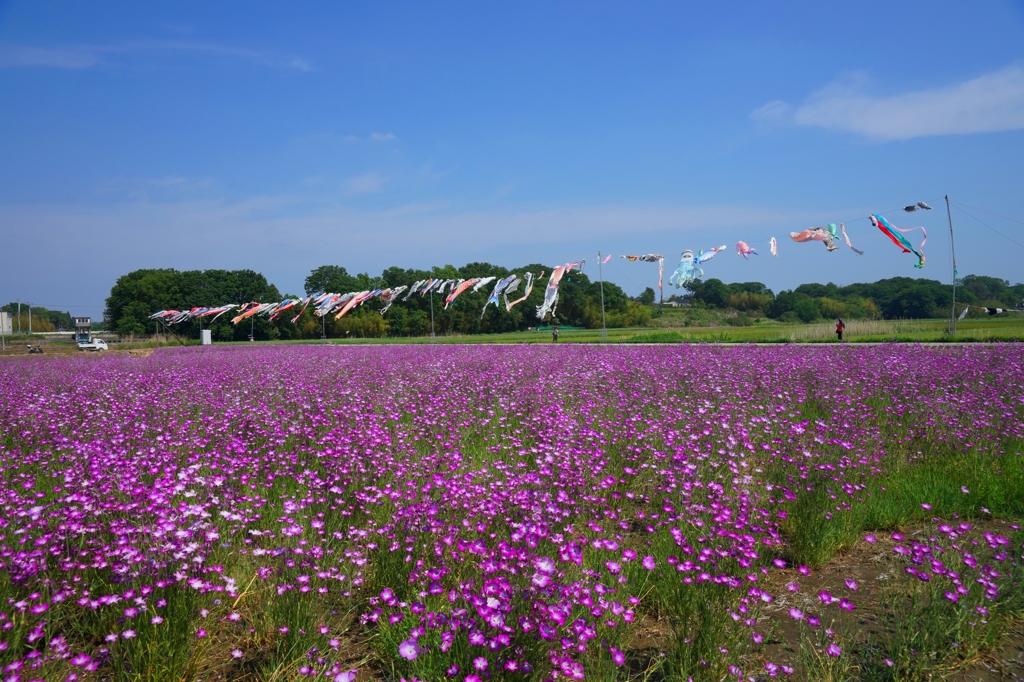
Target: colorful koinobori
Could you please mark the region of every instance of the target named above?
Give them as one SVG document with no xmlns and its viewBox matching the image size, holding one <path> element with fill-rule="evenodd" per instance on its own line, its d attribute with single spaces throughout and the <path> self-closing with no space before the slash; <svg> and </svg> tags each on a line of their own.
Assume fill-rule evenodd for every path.
<svg viewBox="0 0 1024 682">
<path fill-rule="evenodd" d="M 806 229 L 801 232 L 791 232 L 790 236 L 792 240 L 799 243 L 803 243 L 811 241 L 820 241 L 824 243 L 828 252 L 838 251 L 839 247 L 835 242 L 835 238 L 837 235 L 835 223 L 830 223 L 828 227 L 814 227 Z"/>
<path fill-rule="evenodd" d="M 207 318 L 212 322 L 228 311 L 236 311 L 233 324 L 258 316 L 274 320 L 289 310 L 298 311 L 290 321 L 295 323 L 311 304 L 315 316 L 323 317 L 332 313 L 336 321 L 367 301 L 378 299 L 384 304 L 379 311 L 383 316 L 397 300 L 407 301 L 412 295 L 445 294 L 444 309 L 449 309 L 459 296 L 468 290 L 476 292 L 495 281 L 481 313 L 481 320 L 491 304 L 498 308 L 502 299 L 507 313 L 529 297 L 535 285 L 545 274 L 542 270 L 539 276 L 527 271 L 521 275 L 511 274 L 500 279 L 494 276 L 464 279 L 430 278 L 401 286 L 345 293 L 324 293 L 270 303 L 253 302 L 212 307 L 195 307 L 188 310 L 162 310 L 148 317 L 168 325 Z M 922 268 L 925 261 L 923 250 L 927 240 L 925 227 L 901 228 L 893 226 L 881 214 L 871 214 L 868 219 L 906 253 L 914 253 L 918 258 L 915 268 Z M 706 251 L 683 250 L 679 264 L 668 281 L 678 288 L 705 275 L 700 266 L 725 249 L 725 245 Z M 812 227 L 799 232 L 790 232 L 790 238 L 796 242 L 822 241 L 829 253 L 840 249 L 837 241 L 840 231 L 847 246 L 860 256 L 865 252 L 854 247 L 844 223 L 830 223 L 825 227 Z M 542 320 L 556 312 L 561 280 L 574 268 L 583 271 L 587 260 L 557 266 L 549 277 L 542 304 L 537 307 L 537 316 Z M 631 262 L 657 263 L 659 267 L 659 291 L 663 292 L 664 258 L 661 254 L 621 255 Z M 759 253 L 744 240 L 736 243 L 737 254 L 746 258 Z M 921 229 L 922 241 L 916 249 L 903 234 Z M 903 207 L 902 211 L 933 210 L 923 200 Z M 775 236 L 768 241 L 771 255 L 778 258 L 778 244 Z M 1019 311 L 997 308 L 984 308 L 990 315 Z M 519 299 L 509 300 L 522 284 L 525 290 Z M 598 259 L 600 265 L 608 264 L 611 254 Z"/>
<path fill-rule="evenodd" d="M 543 321 L 550 313 L 554 318 L 558 300 L 558 288 L 562 278 L 581 263 L 573 262 L 561 266 L 557 266 L 552 272 L 547 286 L 545 290 L 544 297 L 542 304 L 537 307 L 536 317 Z"/>
<path fill-rule="evenodd" d="M 737 254 L 742 256 L 746 259 L 749 259 L 749 254 L 758 255 L 758 252 L 743 241 L 739 241 L 736 245 Z"/>
<path fill-rule="evenodd" d="M 1010 313 L 1024 313 L 1024 302 L 1019 307 L 1015 309 L 995 307 L 973 306 L 967 305 L 957 319 L 962 320 L 972 308 L 992 316 L 999 314 Z"/>
<path fill-rule="evenodd" d="M 899 228 L 892 225 L 883 217 L 877 214 L 872 214 L 869 218 L 873 224 L 887 236 L 906 253 L 913 253 L 918 257 L 918 261 L 915 265 L 916 268 L 923 268 L 925 261 L 925 256 L 923 252 L 923 248 L 927 240 L 927 233 L 924 227 L 920 226 L 912 228 Z M 903 235 L 911 232 L 915 230 L 921 230 L 923 237 L 919 247 L 915 249 L 909 241 Z"/>
<path fill-rule="evenodd" d="M 631 255 L 622 255 L 621 257 L 631 262 L 635 262 L 637 261 L 651 263 L 657 263 L 659 268 L 659 278 L 658 285 L 663 299 L 663 285 L 664 257 L 659 254 L 646 254 L 641 256 Z"/>
<path fill-rule="evenodd" d="M 197 307 L 184 312 L 173 310 L 163 310 L 149 316 L 148 319 L 159 320 L 166 324 L 175 324 L 196 319 L 212 316 L 211 322 L 221 315 L 228 311 L 238 307 L 235 303 L 223 306 L 211 308 L 207 307 Z"/>
<path fill-rule="evenodd" d="M 680 261 L 676 269 L 668 281 L 677 288 L 681 288 L 689 282 L 704 276 L 704 272 L 699 266 L 703 263 L 709 261 L 719 252 L 725 250 L 727 246 L 723 245 L 706 251 L 700 250 L 695 257 L 692 251 L 688 249 L 682 252 Z"/>
<path fill-rule="evenodd" d="M 458 296 L 468 290 L 478 291 L 498 277 L 491 276 L 482 278 L 460 279 L 432 279 L 416 281 L 412 286 L 367 290 L 342 294 L 329 292 L 309 296 L 305 298 L 290 298 L 283 301 L 270 303 L 251 302 L 240 305 L 230 304 L 217 307 L 197 307 L 186 311 L 162 310 L 149 316 L 149 319 L 159 320 L 168 325 L 209 317 L 211 322 L 226 312 L 236 309 L 238 314 L 230 321 L 236 325 L 246 319 L 261 317 L 274 320 L 287 310 L 298 309 L 298 314 L 291 318 L 292 323 L 296 322 L 309 305 L 314 305 L 313 314 L 321 318 L 333 313 L 335 321 L 357 307 L 376 297 L 385 305 L 378 311 L 383 316 L 404 292 L 408 292 L 402 300 L 406 300 L 415 293 L 425 294 L 447 292 L 444 308 L 449 308 Z M 538 275 L 528 271 L 522 276 L 513 274 L 499 280 L 485 304 L 481 318 L 490 304 L 500 307 L 500 297 L 504 295 L 506 312 L 510 312 L 514 306 L 525 300 L 532 292 L 534 282 L 544 276 L 544 270 Z M 554 296 L 549 306 L 552 313 L 557 299 L 558 283 L 563 275 L 582 263 L 574 262 L 561 267 L 562 271 L 553 283 L 548 285 Z M 524 279 L 526 283 L 524 295 L 517 300 L 509 301 L 508 296 L 516 291 Z"/>
</svg>

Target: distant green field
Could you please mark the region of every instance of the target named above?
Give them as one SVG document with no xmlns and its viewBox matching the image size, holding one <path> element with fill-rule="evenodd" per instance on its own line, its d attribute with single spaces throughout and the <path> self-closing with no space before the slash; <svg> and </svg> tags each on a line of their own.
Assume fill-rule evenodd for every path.
<svg viewBox="0 0 1024 682">
<path fill-rule="evenodd" d="M 803 324 L 780 324 L 766 319 L 747 327 L 718 326 L 704 327 L 667 327 L 619 328 L 606 330 L 608 343 L 830 343 L 836 342 L 833 323 Z M 955 340 L 948 334 L 949 320 L 894 320 L 888 321 L 850 320 L 844 335 L 844 342 L 856 343 L 893 341 L 902 342 L 961 342 L 1024 341 L 1024 314 L 1011 313 L 1000 317 L 971 319 L 958 322 Z M 439 336 L 432 340 L 428 337 L 418 337 L 327 339 L 326 343 L 339 345 L 392 344 L 493 344 L 552 343 L 550 329 L 533 331 L 491 334 Z M 121 343 L 111 342 L 111 350 L 164 346 L 197 345 L 199 339 L 174 338 L 136 339 Z M 601 329 L 563 329 L 559 333 L 559 343 L 602 343 Z M 22 336 L 7 338 L 8 348 L 18 344 L 21 351 L 25 343 L 41 343 L 52 353 L 65 345 L 72 349 L 74 345 L 64 339 Z M 262 341 L 257 343 L 317 344 L 320 340 Z M 245 342 L 219 343 L 215 345 L 249 345 Z"/>
<path fill-rule="evenodd" d="M 1010 314 L 1002 317 L 959 321 L 955 339 L 948 334 L 949 320 L 849 321 L 843 342 L 941 342 L 1024 341 L 1024 314 Z M 746 327 L 689 327 L 680 329 L 648 328 L 608 329 L 607 336 L 608 343 L 687 343 L 700 342 L 723 343 L 743 343 L 836 342 L 833 323 L 807 324 L 779 324 L 770 322 Z M 552 343 L 550 331 L 544 331 L 437 337 L 433 343 L 459 344 Z M 601 343 L 601 330 L 560 330 L 559 343 Z M 328 343 L 341 344 L 432 343 L 429 337 L 378 339 L 329 339 Z M 311 343 L 307 340 L 296 343 Z"/>
</svg>

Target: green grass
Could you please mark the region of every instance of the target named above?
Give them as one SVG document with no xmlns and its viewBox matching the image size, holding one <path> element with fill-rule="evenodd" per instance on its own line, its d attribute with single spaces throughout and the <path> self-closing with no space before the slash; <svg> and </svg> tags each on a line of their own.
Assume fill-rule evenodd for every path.
<svg viewBox="0 0 1024 682">
<path fill-rule="evenodd" d="M 808 343 L 836 343 L 833 323 L 801 324 L 781 324 L 762 319 L 758 324 L 748 327 L 644 327 L 607 329 L 607 343 Z M 969 320 L 958 323 L 956 338 L 948 334 L 948 320 L 939 320 L 849 321 L 843 343 L 886 342 L 969 342 L 1024 341 L 1024 315 L 1011 317 Z M 360 345 L 421 344 L 552 344 L 550 331 L 523 331 L 495 334 L 463 335 L 384 338 L 312 339 L 261 341 L 256 343 Z M 564 330 L 560 331 L 558 343 L 602 343 L 601 329 Z M 242 341 L 216 345 L 247 345 L 251 342 Z"/>
</svg>

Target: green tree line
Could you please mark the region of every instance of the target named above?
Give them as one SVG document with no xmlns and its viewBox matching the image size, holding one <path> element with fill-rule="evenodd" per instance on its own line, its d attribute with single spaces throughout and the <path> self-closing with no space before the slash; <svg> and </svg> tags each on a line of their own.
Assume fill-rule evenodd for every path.
<svg viewBox="0 0 1024 682">
<path fill-rule="evenodd" d="M 448 310 L 444 310 L 444 295 L 414 296 L 394 303 L 385 316 L 379 315 L 382 303 L 375 299 L 355 309 L 339 320 L 315 317 L 310 306 L 292 323 L 299 310 L 295 308 L 272 321 L 259 317 L 232 326 L 230 311 L 214 322 L 202 319 L 174 325 L 172 332 L 195 337 L 201 327 L 211 329 L 215 340 L 245 340 L 252 333 L 257 340 L 348 336 L 352 337 L 419 336 L 431 333 L 431 302 L 435 332 L 440 335 L 491 333 L 525 330 L 554 320 L 537 320 L 536 309 L 541 303 L 551 266 L 536 264 L 510 269 L 486 263 L 471 263 L 458 268 L 448 265 L 425 271 L 392 267 L 375 277 L 365 273 L 351 274 L 343 266 L 325 265 L 313 270 L 305 281 L 305 295 L 327 292 L 341 293 L 412 285 L 415 281 L 429 278 L 462 279 L 493 276 L 499 279 L 511 274 L 547 274 L 534 284 L 531 296 L 508 312 L 504 305 L 483 307 L 495 286 L 493 282 L 476 292 L 468 290 L 461 294 Z M 184 310 L 250 301 L 273 302 L 296 295 L 282 294 L 260 274 L 249 270 L 233 271 L 216 270 L 180 272 L 172 269 L 137 270 L 118 278 L 106 303 L 106 320 L 111 329 L 121 334 L 147 335 L 163 330 L 162 323 L 147 318 L 159 310 Z M 591 281 L 587 274 L 574 271 L 561 280 L 555 321 L 562 325 L 595 328 L 601 327 L 601 293 L 599 283 Z M 609 327 L 637 326 L 650 321 L 651 309 L 629 299 L 618 285 L 604 282 L 605 315 Z M 525 281 L 511 297 L 515 300 L 525 294 Z"/>
<path fill-rule="evenodd" d="M 775 294 L 761 282 L 727 283 L 714 278 L 687 284 L 688 298 L 694 305 L 715 308 L 728 308 L 784 321 L 805 322 L 841 317 L 853 319 L 904 319 L 949 317 L 954 288 L 935 280 L 894 277 L 873 282 L 845 285 L 808 283 Z M 956 301 L 968 305 L 1014 308 L 1024 300 L 1024 284 L 1010 285 L 1008 280 L 978 275 L 969 275 L 957 281 Z M 970 317 L 984 314 L 973 309 Z"/>
<path fill-rule="evenodd" d="M 64 330 L 73 328 L 71 315 L 67 312 L 52 310 L 38 306 L 31 306 L 31 321 L 28 303 L 21 302 L 19 318 L 19 305 L 16 301 L 0 307 L 0 309 L 10 313 L 13 331 L 17 332 L 19 328 L 24 332 L 28 332 L 30 320 L 32 332 L 48 332 Z"/>
</svg>

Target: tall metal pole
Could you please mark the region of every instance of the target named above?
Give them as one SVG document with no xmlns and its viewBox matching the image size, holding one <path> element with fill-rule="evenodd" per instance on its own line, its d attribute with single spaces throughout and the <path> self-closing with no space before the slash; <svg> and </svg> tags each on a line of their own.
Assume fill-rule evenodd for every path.
<svg viewBox="0 0 1024 682">
<path fill-rule="evenodd" d="M 32 308 L 30 302 L 28 305 L 28 315 L 29 329 L 28 331 L 31 336 L 32 332 Z"/>
<path fill-rule="evenodd" d="M 5 319 L 4 315 L 5 311 L 0 310 L 0 350 L 6 350 L 5 333 Z"/>
<path fill-rule="evenodd" d="M 433 343 L 436 339 L 434 323 L 434 315 L 433 292 L 433 286 L 430 291 L 431 322 L 431 340 Z"/>
<path fill-rule="evenodd" d="M 658 310 L 659 316 L 662 312 L 663 304 L 663 269 L 664 259 L 660 258 L 658 263 L 659 267 L 659 290 L 660 294 L 659 299 L 659 306 Z"/>
<path fill-rule="evenodd" d="M 18 312 L 17 310 L 18 318 L 18 334 L 20 335 L 22 332 L 21 319 L 20 315 L 21 311 L 21 303 L 19 299 L 18 304 Z"/>
<path fill-rule="evenodd" d="M 322 321 L 322 335 L 321 339 L 324 343 L 326 339 L 325 328 L 325 323 L 326 313 L 323 315 L 321 315 Z"/>
<path fill-rule="evenodd" d="M 607 341 L 607 334 L 605 312 L 605 305 L 603 287 L 603 279 L 602 256 L 600 250 L 598 253 L 599 277 L 601 298 L 602 316 L 602 341 Z"/>
<path fill-rule="evenodd" d="M 952 261 L 952 271 L 953 275 L 952 292 L 951 329 L 951 334 L 954 339 L 956 335 L 956 320 L 955 302 L 957 270 L 955 256 L 955 252 L 953 231 L 953 227 L 951 218 L 950 201 L 947 194 L 945 198 L 947 205 L 947 214 L 950 232 L 950 242 Z"/>
</svg>

